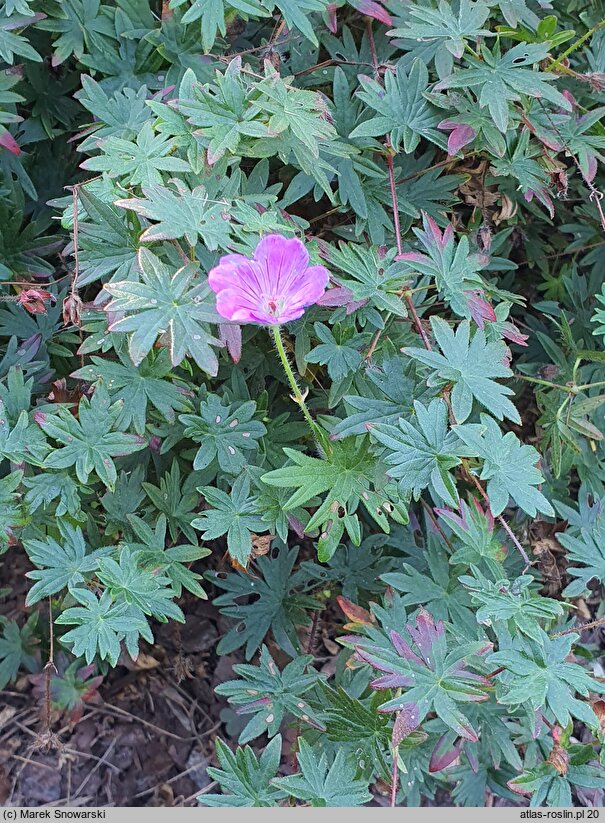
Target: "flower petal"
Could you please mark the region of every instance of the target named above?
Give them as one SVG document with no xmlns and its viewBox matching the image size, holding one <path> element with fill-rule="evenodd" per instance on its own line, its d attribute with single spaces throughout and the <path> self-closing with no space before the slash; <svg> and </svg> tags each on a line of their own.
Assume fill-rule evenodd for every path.
<svg viewBox="0 0 605 823">
<path fill-rule="evenodd" d="M 302 274 L 307 268 L 309 260 L 308 250 L 298 238 L 289 238 L 279 235 L 266 235 L 257 246 L 253 258 L 260 264 L 261 276 L 263 280 L 262 285 L 267 294 L 279 294 L 284 296 L 296 276 Z"/>
</svg>

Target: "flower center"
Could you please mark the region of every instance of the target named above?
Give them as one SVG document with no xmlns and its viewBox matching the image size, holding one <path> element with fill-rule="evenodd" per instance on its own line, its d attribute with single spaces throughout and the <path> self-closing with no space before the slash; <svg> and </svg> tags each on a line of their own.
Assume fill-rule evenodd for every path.
<svg viewBox="0 0 605 823">
<path fill-rule="evenodd" d="M 265 299 L 265 309 L 268 314 L 274 317 L 280 315 L 283 310 L 284 302 L 283 298 L 282 298 L 272 296 Z"/>
</svg>

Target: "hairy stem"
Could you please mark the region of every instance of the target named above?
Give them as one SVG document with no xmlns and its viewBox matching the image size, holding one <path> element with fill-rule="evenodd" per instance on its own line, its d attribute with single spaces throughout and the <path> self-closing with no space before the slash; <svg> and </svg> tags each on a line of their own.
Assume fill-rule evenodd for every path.
<svg viewBox="0 0 605 823">
<path fill-rule="evenodd" d="M 273 337 L 277 351 L 292 391 L 292 398 L 300 408 L 305 419 L 319 444 L 326 453 L 331 453 L 331 447 L 326 433 L 316 422 L 313 418 L 306 404 L 291 366 L 284 345 L 279 326 L 275 325 L 272 328 Z"/>
</svg>

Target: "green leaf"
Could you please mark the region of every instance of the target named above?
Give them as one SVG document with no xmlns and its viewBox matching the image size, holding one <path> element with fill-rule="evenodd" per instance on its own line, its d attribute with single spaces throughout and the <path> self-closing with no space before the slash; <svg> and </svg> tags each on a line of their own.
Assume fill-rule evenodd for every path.
<svg viewBox="0 0 605 823">
<path fill-rule="evenodd" d="M 37 27 L 60 34 L 54 43 L 55 49 L 52 61 L 54 66 L 59 65 L 67 60 L 72 54 L 80 58 L 86 49 L 94 50 L 103 48 L 104 41 L 103 35 L 111 37 L 115 35 L 110 20 L 104 13 L 105 7 L 101 6 L 100 0 L 63 0 L 53 4 L 52 15 L 41 22 Z"/>
<path fill-rule="evenodd" d="M 539 639 L 527 643 L 523 638 L 514 639 L 511 647 L 499 650 L 487 659 L 488 665 L 494 668 L 504 667 L 505 671 L 498 675 L 498 683 L 501 687 L 498 699 L 500 703 L 510 706 L 528 705 L 534 710 L 548 710 L 564 729 L 574 717 L 583 722 L 591 729 L 599 728 L 599 720 L 590 705 L 574 696 L 577 692 L 585 697 L 591 692 L 602 693 L 605 689 L 605 685 L 591 678 L 578 663 L 567 662 L 573 644 L 578 636 L 573 633 L 549 639 L 544 631 L 538 629 Z"/>
<path fill-rule="evenodd" d="M 340 443 L 336 442 L 330 455 L 323 459 L 313 458 L 291 449 L 283 449 L 292 464 L 263 475 L 262 481 L 270 485 L 296 489 L 285 504 L 287 510 L 304 505 L 317 496 L 328 492 L 322 503 L 307 525 L 308 532 L 318 527 L 322 529 L 318 544 L 318 557 L 325 562 L 334 553 L 345 528 L 354 543 L 359 544 L 358 519 L 355 513 L 360 503 L 384 532 L 389 533 L 390 527 L 387 514 L 398 517 L 399 522 L 407 522 L 407 511 L 397 500 L 394 505 L 386 495 L 375 490 L 376 464 L 364 445 L 358 447 L 352 442 Z"/>
<path fill-rule="evenodd" d="M 553 517 L 555 511 L 542 493 L 535 487 L 545 481 L 536 465 L 541 457 L 533 446 L 521 443 L 513 432 L 502 433 L 497 423 L 487 415 L 481 415 L 481 425 L 469 424 L 455 427 L 456 433 L 469 448 L 471 456 L 477 456 L 483 460 L 480 478 L 487 481 L 487 491 L 491 511 L 494 516 L 499 516 L 508 504 L 510 498 L 533 518 L 538 510 Z"/>
<path fill-rule="evenodd" d="M 114 550 L 111 546 L 88 552 L 82 529 L 70 525 L 67 521 L 59 520 L 58 525 L 61 543 L 49 535 L 42 539 L 25 539 L 23 542 L 30 560 L 39 569 L 26 573 L 27 578 L 37 581 L 27 595 L 26 606 L 31 606 L 43 599 L 70 587 L 86 582 L 99 567 L 100 559 Z"/>
<path fill-rule="evenodd" d="M 152 616 L 161 622 L 167 622 L 168 618 L 181 622 L 185 621 L 182 611 L 172 600 L 176 593 L 170 588 L 170 579 L 153 569 L 145 568 L 141 562 L 142 553 L 125 545 L 121 550 L 117 559 L 110 557 L 101 558 L 96 575 L 117 602 L 125 602 L 145 615 Z"/>
<path fill-rule="evenodd" d="M 201 576 L 189 567 L 191 563 L 211 554 L 209 549 L 197 546 L 197 542 L 186 545 L 176 545 L 166 548 L 166 535 L 167 519 L 163 513 L 158 519 L 154 530 L 140 518 L 129 513 L 128 520 L 136 539 L 127 541 L 125 545 L 133 552 L 137 553 L 138 563 L 145 573 L 151 573 L 153 577 L 161 570 L 169 580 L 174 596 L 181 597 L 183 587 L 196 596 L 206 600 L 207 595 L 199 583 Z M 164 585 L 168 581 L 164 577 Z M 166 597 L 162 593 L 160 597 Z"/>
<path fill-rule="evenodd" d="M 310 363 L 317 363 L 327 366 L 328 375 L 332 381 L 341 380 L 358 369 L 362 361 L 362 355 L 359 349 L 365 339 L 355 334 L 353 330 L 335 327 L 334 332 L 322 323 L 314 324 L 315 332 L 321 343 L 313 348 L 306 357 L 306 361 Z"/>
<path fill-rule="evenodd" d="M 216 689 L 217 694 L 227 697 L 229 703 L 240 708 L 236 710 L 238 715 L 253 715 L 239 736 L 238 743 L 244 744 L 265 733 L 271 738 L 277 734 L 285 717 L 291 715 L 315 728 L 326 731 L 321 719 L 303 696 L 320 682 L 321 678 L 317 671 L 311 667 L 313 657 L 300 655 L 280 670 L 265 645 L 261 649 L 258 666 L 237 663 L 233 668 L 235 674 L 241 675 L 241 679 L 224 681 Z"/>
<path fill-rule="evenodd" d="M 329 763 L 325 752 L 318 756 L 304 738 L 299 738 L 299 750 L 297 757 L 300 772 L 287 777 L 275 778 L 271 781 L 272 785 L 282 789 L 298 799 L 309 802 L 312 807 L 351 807 L 360 806 L 370 801 L 372 797 L 368 790 L 367 780 L 357 777 L 357 767 L 352 757 L 348 757 L 342 750 L 338 751 L 333 762 Z"/>
<path fill-rule="evenodd" d="M 417 272 L 433 280 L 441 297 L 448 303 L 453 311 L 459 316 L 470 319 L 471 315 L 470 302 L 473 297 L 483 292 L 485 284 L 478 272 L 485 267 L 485 260 L 478 254 L 471 254 L 468 237 L 464 235 L 457 244 L 451 224 L 442 233 L 435 221 L 426 214 L 423 214 L 423 230 L 414 228 L 414 232 L 427 254 L 414 252 L 404 253 L 400 258 L 404 271 Z"/>
<path fill-rule="evenodd" d="M 220 739 L 216 739 L 216 753 L 221 769 L 208 767 L 208 775 L 219 784 L 224 794 L 205 793 L 198 796 L 198 801 L 201 805 L 213 807 L 277 807 L 279 801 L 286 798 L 286 792 L 271 784 L 271 779 L 277 774 L 281 760 L 282 738 L 277 734 L 263 749 L 259 758 L 248 745 L 233 752 Z"/>
<path fill-rule="evenodd" d="M 127 316 L 112 322 L 109 329 L 113 332 L 129 333 L 129 352 L 134 365 L 138 366 L 154 345 L 160 334 L 168 347 L 172 366 L 180 364 L 187 355 L 191 356 L 202 369 L 211 375 L 216 375 L 218 368 L 217 356 L 211 347 L 222 346 L 221 342 L 209 333 L 208 324 L 220 321 L 215 311 L 205 300 L 210 295 L 207 285 L 193 283 L 196 269 L 192 266 L 185 266 L 171 275 L 167 266 L 149 250 L 141 249 L 139 255 L 142 282 L 122 281 L 107 285 L 106 290 L 113 298 L 106 307 L 106 312 L 126 312 Z"/>
<path fill-rule="evenodd" d="M 0 455 L 3 459 L 7 459 L 16 464 L 28 463 L 34 465 L 40 465 L 48 451 L 48 446 L 40 430 L 35 425 L 30 424 L 27 412 L 23 410 L 19 415 L 13 428 L 9 424 L 7 410 L 2 400 L 0 400 Z"/>
<path fill-rule="evenodd" d="M 449 471 L 460 463 L 460 442 L 456 434 L 448 428 L 448 411 L 444 400 L 436 398 L 426 407 L 419 402 L 414 403 L 417 425 L 400 417 L 398 426 L 382 424 L 370 427 L 371 437 L 386 447 L 384 458 L 388 466 L 387 473 L 399 482 L 400 494 L 405 498 L 412 493 L 417 500 L 425 488 L 429 487 L 436 496 L 452 505 L 457 505 L 458 496 L 455 481 Z"/>
<path fill-rule="evenodd" d="M 112 402 L 120 404 L 121 410 L 116 422 L 116 427 L 120 430 L 125 431 L 132 427 L 137 434 L 144 435 L 148 417 L 148 403 L 158 410 L 165 420 L 173 423 L 176 419 L 176 412 L 188 411 L 192 407 L 185 389 L 179 390 L 178 386 L 164 378 L 170 376 L 171 366 L 167 350 L 162 350 L 154 357 L 148 356 L 137 368 L 127 356 L 118 353 L 120 363 L 96 356 L 90 358 L 93 365 L 84 367 L 73 373 L 72 377 L 93 382 L 98 386 L 101 381 L 109 391 Z"/>
<path fill-rule="evenodd" d="M 442 721 L 464 739 L 477 742 L 479 736 L 466 717 L 457 709 L 456 702 L 480 702 L 488 699 L 486 688 L 490 686 L 489 680 L 468 670 L 469 663 L 475 656 L 485 654 L 492 646 L 483 642 L 455 643 L 450 651 L 443 621 L 435 622 L 430 614 L 423 609 L 419 612 L 414 625 L 408 624 L 406 628 L 415 649 L 395 630 L 390 630 L 390 642 L 388 646 L 377 645 L 365 637 L 346 637 L 346 643 L 355 647 L 356 657 L 384 674 L 372 683 L 374 689 L 401 688 L 403 693 L 381 705 L 380 712 L 398 712 L 405 721 L 405 737 L 418 728 L 430 711 L 435 711 Z"/>
<path fill-rule="evenodd" d="M 399 295 L 407 279 L 400 264 L 394 261 L 397 249 L 392 249 L 385 253 L 383 249 L 373 247 L 369 248 L 359 245 L 341 243 L 338 248 L 327 246 L 323 253 L 331 267 L 343 272 L 348 276 L 334 275 L 337 282 L 351 292 L 353 301 L 357 302 L 368 301 L 380 311 L 390 312 L 399 317 L 407 317 L 407 307 Z"/>
<path fill-rule="evenodd" d="M 0 554 L 7 550 L 13 537 L 13 530 L 25 525 L 27 518 L 26 511 L 21 502 L 21 495 L 17 492 L 23 479 L 23 472 L 16 471 L 0 478 Z"/>
<path fill-rule="evenodd" d="M 116 205 L 135 212 L 156 223 L 144 231 L 140 239 L 142 243 L 185 238 L 191 246 L 195 246 L 199 238 L 208 249 L 227 248 L 230 240 L 229 211 L 229 203 L 210 201 L 204 186 L 198 186 L 191 191 L 183 181 L 176 179 L 172 181 L 177 193 L 162 185 L 143 186 L 144 197 L 116 201 Z"/>
<path fill-rule="evenodd" d="M 562 617 L 565 612 L 562 604 L 555 600 L 541 596 L 531 589 L 533 578 L 529 575 L 523 575 L 512 581 L 501 579 L 494 582 L 490 581 L 475 568 L 472 568 L 473 576 L 461 576 L 460 581 L 470 592 L 473 604 L 479 606 L 476 613 L 477 622 L 491 626 L 497 621 L 507 622 L 512 635 L 519 632 L 539 643 L 541 639 L 539 622 L 553 622 Z"/>
<path fill-rule="evenodd" d="M 440 0 L 437 10 L 412 4 L 406 12 L 414 19 L 404 27 L 387 32 L 390 36 L 426 41 L 438 40 L 455 58 L 461 58 L 464 53 L 466 39 L 474 40 L 488 36 L 494 36 L 488 31 L 481 28 L 491 14 L 488 6 L 481 2 L 472 2 L 472 0 L 461 0 L 456 14 L 449 3 L 444 0 Z"/>
<path fill-rule="evenodd" d="M 227 654 L 245 645 L 245 656 L 248 661 L 262 643 L 269 631 L 273 634 L 276 644 L 292 657 L 296 657 L 300 652 L 300 641 L 296 630 L 311 623 L 306 610 L 320 608 L 319 602 L 301 592 L 301 573 L 292 573 L 299 549 L 282 546 L 273 557 L 261 556 L 255 562 L 255 576 L 239 573 L 231 573 L 224 575 L 214 572 L 207 573 L 206 577 L 226 592 L 215 599 L 214 604 L 220 608 L 221 614 L 235 621 L 234 625 L 219 642 L 217 649 L 218 654 Z"/>
<path fill-rule="evenodd" d="M 94 593 L 84 588 L 73 588 L 70 593 L 81 605 L 66 609 L 56 619 L 56 624 L 77 626 L 62 635 L 61 642 L 70 647 L 74 656 L 84 656 L 88 664 L 98 655 L 101 660 L 108 660 L 112 666 L 116 667 L 120 652 L 120 642 L 130 633 L 139 632 L 152 643 L 152 637 L 146 621 L 139 611 L 125 602 L 113 603 L 110 592 L 106 589 L 99 599 Z"/>
<path fill-rule="evenodd" d="M 578 536 L 565 532 L 557 533 L 557 540 L 567 551 L 567 574 L 574 579 L 566 588 L 563 593 L 565 597 L 578 597 L 588 590 L 590 581 L 594 580 L 601 584 L 605 583 L 605 524 L 600 518 L 591 528 L 582 528 Z"/>
<path fill-rule="evenodd" d="M 174 459 L 170 469 L 159 479 L 159 487 L 147 482 L 142 483 L 143 489 L 157 510 L 166 517 L 171 538 L 175 543 L 181 531 L 190 542 L 197 542 L 197 536 L 191 524 L 194 517 L 194 511 L 198 506 L 199 497 L 192 482 L 196 479 L 194 475 L 189 475 L 181 488 L 181 473 L 178 461 Z"/>
<path fill-rule="evenodd" d="M 0 690 L 4 689 L 8 684 L 16 679 L 22 665 L 32 673 L 36 668 L 36 661 L 34 656 L 36 639 L 34 633 L 39 615 L 35 611 L 29 617 L 24 626 L 20 629 L 18 623 L 12 620 L 5 622 L 0 640 Z"/>
<path fill-rule="evenodd" d="M 362 89 L 356 93 L 368 106 L 376 111 L 377 115 L 357 126 L 349 135 L 351 139 L 389 135 L 393 150 L 398 151 L 401 146 L 407 155 L 414 152 L 423 138 L 445 149 L 447 142 L 444 135 L 437 130 L 437 125 L 441 119 L 437 111 L 423 96 L 429 85 L 428 68 L 419 60 L 415 60 L 408 75 L 400 61 L 396 66 L 395 71 L 387 70 L 384 77 L 384 89 L 377 81 L 360 74 Z"/>
<path fill-rule="evenodd" d="M 148 443 L 139 435 L 125 434 L 116 431 L 116 423 L 121 411 L 121 404 L 110 405 L 110 398 L 102 383 L 96 389 L 91 399 L 84 397 L 80 400 L 77 419 L 65 407 L 59 407 L 56 415 L 37 411 L 34 416 L 38 424 L 48 436 L 63 445 L 51 452 L 45 460 L 45 467 L 53 469 L 63 469 L 74 465 L 78 480 L 83 484 L 87 483 L 90 474 L 94 471 L 100 480 L 111 489 L 116 484 L 117 472 L 112 458 L 132 454 L 146 447 Z"/>
<path fill-rule="evenodd" d="M 433 316 L 431 320 L 432 331 L 443 354 L 414 347 L 406 347 L 401 351 L 435 370 L 427 382 L 434 386 L 452 383 L 451 404 L 453 413 L 458 424 L 463 422 L 471 415 L 474 399 L 500 420 L 505 417 L 517 423 L 522 422 L 518 412 L 507 396 L 515 394 L 511 388 L 497 384 L 493 378 L 512 377 L 512 372 L 507 364 L 508 349 L 502 340 L 487 342 L 483 329 L 477 329 L 470 340 L 470 324 L 468 320 L 462 321 L 455 333 L 444 319 Z"/>
<path fill-rule="evenodd" d="M 259 440 L 267 433 L 264 424 L 254 419 L 257 404 L 253 401 L 237 402 L 225 405 L 218 395 L 210 394 L 200 402 L 200 415 L 180 415 L 179 419 L 185 427 L 184 435 L 201 444 L 194 459 L 193 468 L 197 470 L 206 469 L 215 459 L 223 472 L 234 475 L 240 473 L 251 457 L 248 453 L 259 449 Z"/>
<path fill-rule="evenodd" d="M 214 540 L 226 534 L 229 555 L 242 566 L 247 566 L 252 550 L 252 535 L 267 531 L 267 527 L 250 494 L 250 478 L 245 474 L 241 474 L 234 482 L 230 496 L 220 489 L 210 486 L 198 488 L 211 508 L 202 512 L 200 516 L 192 521 L 192 526 L 204 532 L 202 536 L 203 540 Z"/>
<path fill-rule="evenodd" d="M 546 58 L 549 50 L 548 44 L 532 44 L 522 43 L 507 50 L 502 56 L 499 44 L 491 51 L 485 46 L 481 47 L 482 61 L 466 55 L 465 59 L 470 63 L 471 68 L 458 70 L 438 83 L 436 89 L 465 88 L 477 89 L 476 93 L 480 108 L 487 107 L 496 127 L 503 133 L 507 132 L 510 116 L 510 104 L 519 101 L 522 95 L 543 99 L 566 111 L 571 111 L 571 105 L 565 97 L 550 84 L 557 76 L 525 67 L 537 64 Z"/>
<path fill-rule="evenodd" d="M 173 145 L 169 138 L 163 134 L 154 135 L 152 125 L 146 122 L 134 141 L 112 136 L 99 140 L 99 148 L 104 152 L 83 162 L 82 167 L 88 170 L 107 173 L 109 177 L 128 178 L 128 185 L 149 186 L 153 185 L 162 186 L 161 171 L 178 172 L 186 172 L 190 170 L 189 163 L 171 155 Z"/>
</svg>

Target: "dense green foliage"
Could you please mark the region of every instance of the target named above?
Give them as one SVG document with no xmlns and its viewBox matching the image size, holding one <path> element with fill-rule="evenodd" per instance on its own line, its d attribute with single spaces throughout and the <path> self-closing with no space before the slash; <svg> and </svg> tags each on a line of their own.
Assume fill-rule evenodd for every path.
<svg viewBox="0 0 605 823">
<path fill-rule="evenodd" d="M 0 8 L 0 553 L 30 563 L 23 620 L 0 619 L 0 687 L 45 665 L 49 627 L 37 612 L 50 601 L 62 664 L 52 683 L 57 705 L 75 712 L 103 674 L 153 639 L 157 622 L 183 621 L 186 598 L 210 596 L 231 625 L 216 650 L 246 658 L 217 690 L 242 717 L 238 750 L 217 739 L 216 791 L 199 798 L 204 805 L 361 805 L 392 785 L 394 804 L 417 805 L 443 788 L 453 804 L 484 806 L 493 794 L 507 804 L 601 804 L 605 778 L 603 669 L 598 660 L 605 564 L 605 217 L 601 206 L 605 141 L 605 7 L 601 0 L 107 0 L 3 0 Z M 324 297 L 281 333 L 313 422 L 308 427 L 266 327 L 230 323 L 218 314 L 206 274 L 225 253 L 251 254 L 266 233 L 299 237 L 332 278 Z M 324 668 L 315 655 L 319 624 L 340 643 L 335 664 Z M 281 735 L 297 731 L 297 772 L 285 775 L 279 764 L 293 756 Z"/>
</svg>

